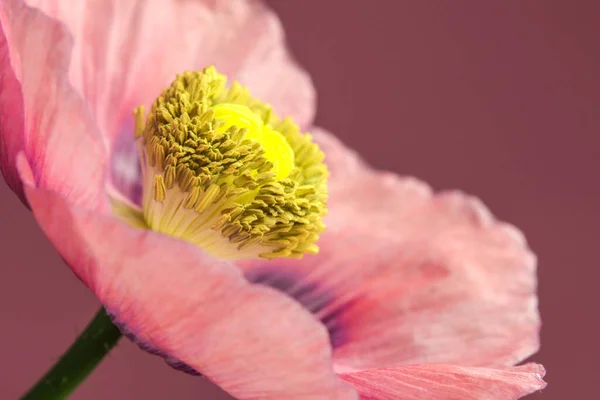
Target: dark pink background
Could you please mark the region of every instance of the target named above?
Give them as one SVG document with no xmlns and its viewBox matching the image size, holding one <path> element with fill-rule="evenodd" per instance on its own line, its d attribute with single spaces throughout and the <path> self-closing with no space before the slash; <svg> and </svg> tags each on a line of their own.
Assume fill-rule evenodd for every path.
<svg viewBox="0 0 600 400">
<path fill-rule="evenodd" d="M 600 1 L 427 1 L 275 0 L 270 2 L 283 19 L 292 51 L 313 76 L 319 94 L 318 123 L 336 133 L 377 167 L 424 178 L 436 188 L 459 188 L 480 196 L 499 217 L 522 227 L 539 257 L 540 305 L 543 318 L 542 351 L 532 358 L 548 367 L 548 389 L 532 398 L 546 399 L 589 398 L 597 381 L 600 327 L 597 315 L 600 274 L 597 254 L 600 238 L 599 188 L 600 156 L 600 53 Z M 75 337 L 98 307 L 97 301 L 69 271 L 38 228 L 32 216 L 2 183 L 0 187 L 2 267 L 0 271 L 0 355 L 0 399 L 14 399 L 45 371 Z M 207 382 L 171 370 L 159 359 L 142 352 L 124 340 L 72 398 L 77 399 L 225 399 L 230 398 Z"/>
</svg>

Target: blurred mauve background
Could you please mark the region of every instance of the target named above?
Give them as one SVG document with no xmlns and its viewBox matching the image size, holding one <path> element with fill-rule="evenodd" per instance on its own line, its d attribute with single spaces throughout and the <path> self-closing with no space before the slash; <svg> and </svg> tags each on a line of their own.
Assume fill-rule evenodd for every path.
<svg viewBox="0 0 600 400">
<path fill-rule="evenodd" d="M 600 322 L 592 305 L 600 299 L 600 268 L 597 261 L 600 236 L 600 77 L 600 1 L 493 1 L 307 0 L 271 0 L 270 4 L 281 16 L 293 54 L 312 75 L 319 94 L 318 124 L 336 133 L 376 167 L 420 177 L 438 189 L 459 188 L 481 197 L 497 216 L 522 228 L 539 257 L 540 305 L 543 321 L 542 350 L 531 358 L 547 366 L 549 387 L 530 399 L 562 400 L 568 398 L 589 398 L 595 391 L 599 353 Z M 34 219 L 2 182 L 0 186 L 1 226 L 0 311 L 2 326 L 0 333 L 0 399 L 15 399 L 32 384 L 74 339 L 99 306 L 95 298 L 69 271 L 36 225 Z M 207 382 L 172 370 L 160 359 L 143 353 L 125 339 L 77 392 L 72 399 L 230 399 L 227 395 Z"/>
</svg>

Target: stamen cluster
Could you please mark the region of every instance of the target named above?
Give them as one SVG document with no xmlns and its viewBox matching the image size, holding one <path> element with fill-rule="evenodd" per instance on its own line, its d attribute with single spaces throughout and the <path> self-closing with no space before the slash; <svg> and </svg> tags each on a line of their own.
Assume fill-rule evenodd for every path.
<svg viewBox="0 0 600 400">
<path fill-rule="evenodd" d="M 322 218 L 326 212 L 327 190 L 326 185 L 327 169 L 323 161 L 324 155 L 309 135 L 300 133 L 299 128 L 290 119 L 280 120 L 267 105 L 251 97 L 247 89 L 236 82 L 228 89 L 226 79 L 210 67 L 201 72 L 186 72 L 178 76 L 171 86 L 156 100 L 145 122 L 143 106 L 135 110 L 136 136 L 140 145 L 144 185 L 143 208 L 145 219 L 150 228 L 194 242 L 207 251 L 222 258 L 233 259 L 253 257 L 275 258 L 280 257 L 300 257 L 305 253 L 314 253 L 319 250 L 315 243 L 324 228 Z M 293 151 L 293 169 L 284 179 L 278 179 L 273 163 L 265 155 L 265 149 L 259 139 L 254 139 L 247 128 L 237 126 L 215 117 L 214 106 L 220 104 L 242 104 L 261 118 L 264 124 L 282 136 Z M 218 129 L 227 124 L 229 129 Z"/>
</svg>

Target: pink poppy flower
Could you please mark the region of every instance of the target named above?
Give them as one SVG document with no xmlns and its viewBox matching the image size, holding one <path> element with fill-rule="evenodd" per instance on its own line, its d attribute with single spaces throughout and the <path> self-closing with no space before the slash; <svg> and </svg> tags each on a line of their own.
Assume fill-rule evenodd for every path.
<svg viewBox="0 0 600 400">
<path fill-rule="evenodd" d="M 3 0 L 0 4 L 0 165 L 7 183 L 35 215 L 37 221 L 75 274 L 94 292 L 123 331 L 143 348 L 164 357 L 170 365 L 208 378 L 239 399 L 515 399 L 545 387 L 543 366 L 532 364 L 512 367 L 537 351 L 539 324 L 536 299 L 535 258 L 518 229 L 496 220 L 479 200 L 458 192 L 433 193 L 427 185 L 415 179 L 373 170 L 328 132 L 311 125 L 314 113 L 314 94 L 310 79 L 291 59 L 285 48 L 282 29 L 275 15 L 258 1 L 94 0 L 74 2 L 48 0 Z M 179 72 L 202 69 L 208 65 L 248 86 L 253 96 L 271 104 L 278 115 L 291 115 L 324 151 L 329 171 L 327 229 L 321 235 L 318 254 L 302 258 L 214 257 L 215 252 L 170 234 L 160 219 L 169 205 L 158 200 L 172 195 L 155 182 L 157 209 L 143 171 L 158 157 L 146 152 L 140 169 L 132 112 L 139 104 L 149 107 Z M 320 230 L 306 223 L 304 237 L 290 227 L 283 256 L 317 252 L 313 242 Z M 125 215 L 133 215 L 138 203 L 144 222 L 159 230 L 124 222 Z M 305 155 L 293 147 L 296 163 Z M 250 249 L 257 242 L 244 241 Z"/>
</svg>

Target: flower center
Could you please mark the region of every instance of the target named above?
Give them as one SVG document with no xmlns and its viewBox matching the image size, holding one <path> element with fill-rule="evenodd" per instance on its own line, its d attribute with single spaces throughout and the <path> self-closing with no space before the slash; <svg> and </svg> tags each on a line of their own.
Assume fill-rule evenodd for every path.
<svg viewBox="0 0 600 400">
<path fill-rule="evenodd" d="M 253 258 L 301 257 L 306 253 L 315 253 L 319 250 L 315 243 L 324 228 L 322 218 L 326 212 L 327 190 L 326 185 L 327 169 L 323 161 L 324 155 L 308 134 L 302 134 L 290 119 L 281 120 L 268 105 L 252 97 L 246 88 L 235 82 L 228 88 L 225 76 L 210 67 L 200 72 L 186 72 L 178 76 L 154 103 L 146 119 L 143 106 L 135 110 L 136 138 L 140 147 L 143 181 L 143 214 L 147 225 L 152 229 L 193 242 L 217 257 L 228 259 Z"/>
</svg>

